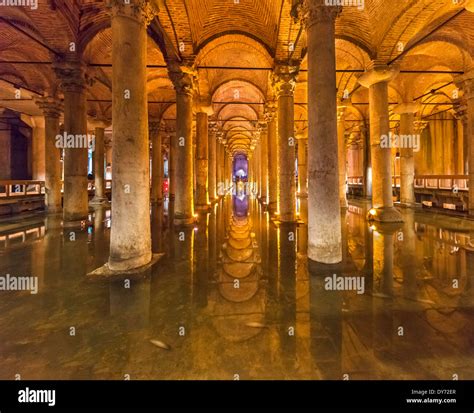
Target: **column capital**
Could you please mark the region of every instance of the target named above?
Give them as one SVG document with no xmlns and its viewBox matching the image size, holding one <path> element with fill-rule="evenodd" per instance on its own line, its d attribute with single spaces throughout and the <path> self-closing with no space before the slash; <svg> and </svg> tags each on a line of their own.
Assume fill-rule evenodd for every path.
<svg viewBox="0 0 474 413">
<path fill-rule="evenodd" d="M 466 99 L 470 99 L 474 98 L 474 69 L 472 69 L 461 75 L 457 76 L 454 78 L 454 82 L 457 87 L 462 90 L 464 95 Z"/>
<path fill-rule="evenodd" d="M 324 0 L 299 0 L 299 4 L 297 4 L 295 13 L 298 19 L 304 27 L 308 28 L 317 23 L 328 22 L 334 24 L 335 20 L 342 11 L 342 6 L 331 6 L 325 4 Z"/>
<path fill-rule="evenodd" d="M 274 120 L 276 116 L 277 112 L 277 105 L 275 101 L 268 101 L 264 106 L 264 118 L 266 122 L 270 122 Z"/>
<path fill-rule="evenodd" d="M 112 123 L 110 119 L 98 117 L 90 116 L 86 119 L 88 124 L 91 128 L 100 128 L 105 129 L 111 126 Z"/>
<path fill-rule="evenodd" d="M 472 12 L 474 12 L 474 0 L 461 0 L 459 5 L 464 7 L 467 11 Z"/>
<path fill-rule="evenodd" d="M 33 99 L 35 103 L 42 111 L 45 117 L 59 118 L 63 110 L 63 106 L 60 100 L 49 96 L 43 97 L 37 97 Z"/>
<path fill-rule="evenodd" d="M 163 129 L 162 126 L 161 120 L 157 119 L 149 119 L 148 123 L 148 127 L 150 135 L 154 135 L 157 134 Z"/>
<path fill-rule="evenodd" d="M 70 59 L 66 58 L 66 59 L 59 60 L 53 63 L 53 69 L 60 82 L 62 90 L 68 92 L 80 92 L 89 86 L 89 87 L 93 85 L 94 81 L 91 76 L 87 73 L 85 64 L 76 58 Z"/>
<path fill-rule="evenodd" d="M 175 88 L 177 94 L 182 95 L 186 95 L 191 96 L 195 93 L 196 87 L 197 77 L 197 73 L 192 67 L 186 66 L 180 66 L 177 62 L 171 61 L 168 64 L 168 71 L 169 77 L 173 84 Z"/>
<path fill-rule="evenodd" d="M 219 129 L 218 130 L 218 125 L 217 121 L 209 121 L 208 125 L 210 133 L 216 135 Z"/>
<path fill-rule="evenodd" d="M 344 121 L 345 116 L 347 108 L 347 106 L 340 104 L 337 107 L 337 119 L 340 123 L 340 121 Z"/>
<path fill-rule="evenodd" d="M 146 26 L 148 26 L 158 13 L 159 9 L 157 2 L 154 0 L 128 0 L 128 3 L 124 0 L 108 0 L 107 7 L 112 18 L 117 17 L 126 17 Z"/>
<path fill-rule="evenodd" d="M 414 102 L 400 103 L 393 108 L 393 112 L 400 115 L 403 114 L 412 114 L 416 113 L 420 111 L 421 107 L 420 103 L 418 101 Z"/>
<path fill-rule="evenodd" d="M 467 120 L 467 103 L 465 99 L 457 99 L 456 101 L 455 99 L 453 106 L 454 114 L 455 118 L 462 121 L 462 122 L 466 122 Z"/>
<path fill-rule="evenodd" d="M 389 66 L 378 61 L 374 59 L 367 67 L 365 73 L 358 78 L 358 82 L 364 87 L 368 88 L 378 83 L 386 82 L 390 81 L 398 75 L 399 71 L 399 66 Z"/>
<path fill-rule="evenodd" d="M 276 97 L 285 96 L 293 96 L 296 84 L 296 79 L 299 72 L 299 65 L 277 65 L 272 75 L 272 85 L 275 91 Z"/>
<path fill-rule="evenodd" d="M 421 119 L 417 119 L 412 123 L 414 123 L 415 133 L 417 134 L 421 134 L 425 128 L 426 128 L 429 122 L 427 121 L 425 121 L 420 118 Z"/>
</svg>

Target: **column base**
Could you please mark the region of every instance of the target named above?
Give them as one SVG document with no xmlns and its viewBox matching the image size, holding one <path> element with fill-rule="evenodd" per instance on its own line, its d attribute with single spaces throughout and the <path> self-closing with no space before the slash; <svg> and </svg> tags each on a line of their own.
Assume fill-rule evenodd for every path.
<svg viewBox="0 0 474 413">
<path fill-rule="evenodd" d="M 105 277 L 105 278 L 123 275 L 132 275 L 141 273 L 147 270 L 157 262 L 166 254 L 161 253 L 159 254 L 152 254 L 151 261 L 148 263 L 140 267 L 126 270 L 115 270 L 111 269 L 108 263 L 87 274 L 88 277 Z"/>
<path fill-rule="evenodd" d="M 78 220 L 67 220 L 63 218 L 63 228 L 84 228 L 86 225 L 88 221 L 88 217 Z"/>
<path fill-rule="evenodd" d="M 104 197 L 94 197 L 89 201 L 89 205 L 99 205 L 104 204 L 109 202 L 108 198 Z"/>
<path fill-rule="evenodd" d="M 403 208 L 416 208 L 420 206 L 415 202 L 399 202 L 398 205 Z"/>
<path fill-rule="evenodd" d="M 175 214 L 174 218 L 173 219 L 173 223 L 175 226 L 179 226 L 194 225 L 195 221 L 196 223 L 196 219 L 193 215 L 192 217 L 186 216 L 182 216 Z"/>
<path fill-rule="evenodd" d="M 109 257 L 109 261 L 106 265 L 109 270 L 115 273 L 131 271 L 131 270 L 135 271 L 140 268 L 149 264 L 152 260 L 152 255 L 151 250 L 150 252 L 137 257 L 127 258 L 123 259 L 119 258 L 115 258 Z"/>
<path fill-rule="evenodd" d="M 200 205 L 196 205 L 196 210 L 201 212 L 210 211 L 212 209 L 211 205 L 207 204 L 204 204 Z"/>
<path fill-rule="evenodd" d="M 46 206 L 45 209 L 46 213 L 51 214 L 56 214 L 62 212 L 62 206 Z"/>
<path fill-rule="evenodd" d="M 156 206 L 160 206 L 163 205 L 163 199 L 158 199 L 156 200 L 151 200 L 151 204 Z"/>
<path fill-rule="evenodd" d="M 374 208 L 370 209 L 368 216 L 368 221 L 369 220 L 385 223 L 402 223 L 403 219 L 401 213 L 394 207 L 383 207 L 381 208 Z"/>
<path fill-rule="evenodd" d="M 322 246 L 308 245 L 308 256 L 309 260 L 319 264 L 331 265 L 335 264 L 339 264 L 343 261 L 342 252 L 342 245 L 340 244 L 338 245 L 330 245 Z"/>
</svg>

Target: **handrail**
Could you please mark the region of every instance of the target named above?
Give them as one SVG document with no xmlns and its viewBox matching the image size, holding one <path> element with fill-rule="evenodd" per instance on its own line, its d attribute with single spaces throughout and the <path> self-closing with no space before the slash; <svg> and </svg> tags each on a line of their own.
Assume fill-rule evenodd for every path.
<svg viewBox="0 0 474 413">
<path fill-rule="evenodd" d="M 40 196 L 45 194 L 45 181 L 29 180 L 0 180 L 0 199 L 10 199 L 24 197 Z"/>
<path fill-rule="evenodd" d="M 469 191 L 469 175 L 416 175 L 414 178 L 414 183 L 415 189 L 437 189 L 453 191 L 453 190 L 462 191 Z M 364 176 L 353 176 L 347 178 L 348 186 L 362 186 L 364 181 Z M 392 187 L 400 187 L 401 176 L 397 175 L 392 177 Z"/>
</svg>

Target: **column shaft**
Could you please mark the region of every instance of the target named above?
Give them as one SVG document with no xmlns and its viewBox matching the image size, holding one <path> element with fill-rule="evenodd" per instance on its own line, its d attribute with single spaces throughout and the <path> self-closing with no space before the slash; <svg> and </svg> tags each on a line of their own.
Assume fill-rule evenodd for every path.
<svg viewBox="0 0 474 413">
<path fill-rule="evenodd" d="M 163 195 L 162 191 L 163 185 L 163 167 L 162 144 L 162 134 L 159 127 L 155 128 L 151 128 L 149 129 L 152 134 L 152 180 L 151 199 L 153 204 L 161 205 L 163 200 Z"/>
<path fill-rule="evenodd" d="M 44 117 L 40 116 L 34 118 L 35 125 L 33 129 L 32 144 L 32 149 L 33 155 L 32 159 L 33 163 L 32 179 L 34 180 L 45 181 L 45 122 Z"/>
<path fill-rule="evenodd" d="M 91 204 L 96 203 L 101 203 L 107 201 L 105 194 L 105 153 L 104 134 L 105 132 L 103 127 L 95 127 L 95 146 L 93 155 L 94 165 L 94 175 L 95 195 L 93 199 L 91 200 Z"/>
<path fill-rule="evenodd" d="M 278 173 L 277 169 L 278 161 L 278 148 L 277 127 L 276 120 L 274 117 L 269 120 L 268 125 L 268 154 L 269 176 L 268 191 L 269 189 L 269 207 L 272 211 L 276 210 L 278 201 Z"/>
<path fill-rule="evenodd" d="M 209 142 L 208 155 L 209 159 L 208 180 L 208 185 L 209 199 L 213 201 L 216 199 L 216 190 L 217 172 L 216 168 L 217 154 L 217 144 L 216 140 L 215 131 L 211 131 L 209 135 Z"/>
<path fill-rule="evenodd" d="M 122 5 L 114 7 L 112 19 L 112 101 L 114 130 L 112 153 L 113 180 L 112 197 L 112 221 L 109 266 L 111 270 L 128 270 L 148 264 L 152 259 L 151 240 L 149 147 L 146 75 L 147 41 L 146 23 L 141 11 L 132 5 Z M 148 7 L 146 2 L 142 7 Z"/>
<path fill-rule="evenodd" d="M 307 197 L 308 194 L 307 189 L 308 174 L 307 165 L 307 150 L 308 138 L 302 138 L 298 140 L 298 191 L 300 197 Z"/>
<path fill-rule="evenodd" d="M 209 164 L 208 155 L 209 157 L 208 148 L 208 114 L 199 111 L 196 116 L 196 137 L 197 143 L 196 151 L 197 165 L 196 172 L 197 170 L 196 183 L 196 204 L 198 209 L 206 209 L 209 205 L 208 180 Z"/>
<path fill-rule="evenodd" d="M 56 146 L 56 137 L 59 133 L 59 112 L 53 113 L 45 113 L 45 169 L 46 207 L 48 212 L 56 212 L 61 210 L 62 206 L 61 181 L 61 173 L 60 150 Z"/>
<path fill-rule="evenodd" d="M 191 94 L 181 93 L 177 93 L 177 136 L 176 155 L 174 163 L 175 169 L 174 173 L 176 180 L 174 187 L 175 195 L 175 215 L 174 220 L 175 224 L 189 224 L 194 222 L 194 201 L 193 178 L 193 152 L 192 129 L 193 104 Z"/>
<path fill-rule="evenodd" d="M 309 1 L 307 5 L 314 12 L 308 19 L 307 35 L 308 47 L 308 93 L 309 98 L 308 113 L 309 126 L 308 139 L 308 257 L 312 260 L 326 264 L 334 264 L 342 261 L 341 222 L 339 200 L 337 122 L 335 46 L 335 19 L 337 10 L 333 7 L 316 6 Z"/>
<path fill-rule="evenodd" d="M 415 172 L 414 153 L 413 148 L 401 148 L 400 151 L 400 202 L 408 206 L 411 206 L 415 204 L 414 180 L 415 176 Z M 414 113 L 402 113 L 400 116 L 400 135 L 407 135 L 414 136 Z"/>
<path fill-rule="evenodd" d="M 268 131 L 264 128 L 261 133 L 261 153 L 260 160 L 262 177 L 261 180 L 261 199 L 264 204 L 268 204 L 268 182 L 269 178 L 268 161 Z"/>
<path fill-rule="evenodd" d="M 339 108 L 337 128 L 338 144 L 338 159 L 339 181 L 339 192 L 340 208 L 347 208 L 348 204 L 347 202 L 346 183 L 347 179 L 346 168 L 347 156 L 346 156 L 345 133 L 345 108 Z"/>
</svg>

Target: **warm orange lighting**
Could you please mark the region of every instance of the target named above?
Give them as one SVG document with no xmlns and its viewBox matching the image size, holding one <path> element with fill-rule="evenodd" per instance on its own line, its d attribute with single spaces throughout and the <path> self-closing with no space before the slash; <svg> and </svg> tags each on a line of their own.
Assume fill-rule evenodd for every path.
<svg viewBox="0 0 474 413">
<path fill-rule="evenodd" d="M 369 214 L 372 216 L 378 215 L 377 214 L 377 210 L 374 208 L 373 208 L 369 210 Z"/>
</svg>

